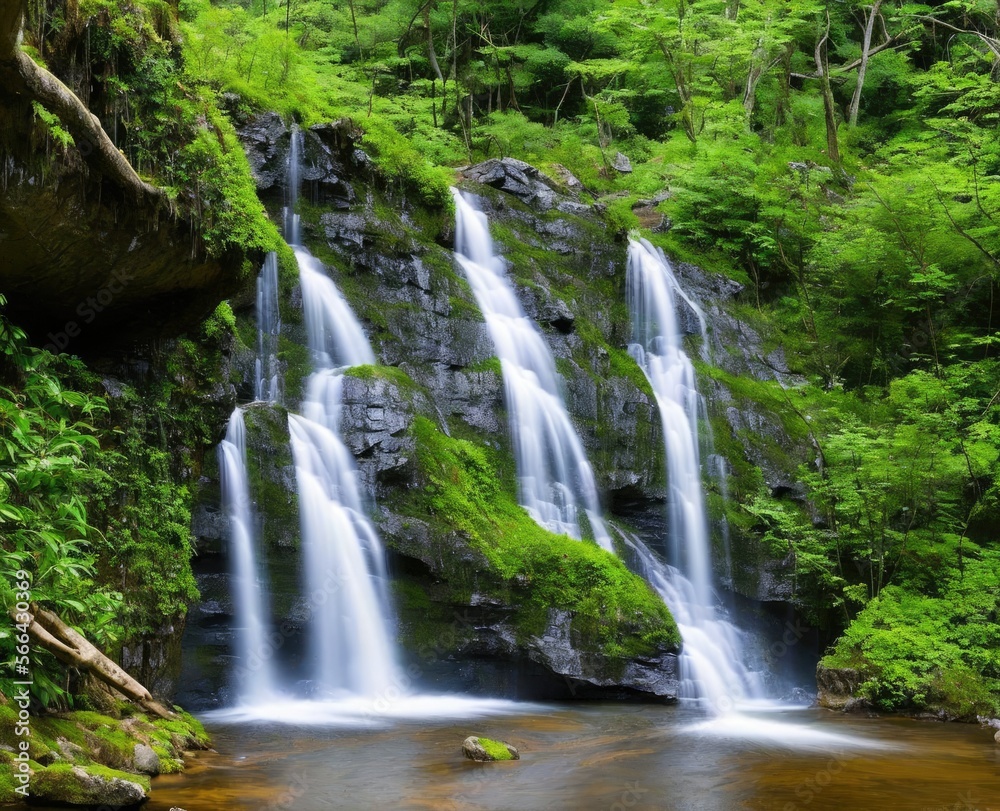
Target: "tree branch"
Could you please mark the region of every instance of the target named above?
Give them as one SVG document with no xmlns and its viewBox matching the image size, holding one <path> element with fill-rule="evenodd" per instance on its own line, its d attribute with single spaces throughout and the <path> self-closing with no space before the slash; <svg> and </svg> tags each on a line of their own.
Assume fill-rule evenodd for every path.
<svg viewBox="0 0 1000 811">
<path fill-rule="evenodd" d="M 3 0 L 0 4 L 0 80 L 6 91 L 38 102 L 59 118 L 61 123 L 80 146 L 87 144 L 93 148 L 85 158 L 96 170 L 114 182 L 134 201 L 155 210 L 160 207 L 170 208 L 170 201 L 164 191 L 142 180 L 105 132 L 99 120 L 67 86 L 51 73 L 38 65 L 19 48 L 17 42 L 23 19 L 23 8 L 18 0 Z"/>
</svg>

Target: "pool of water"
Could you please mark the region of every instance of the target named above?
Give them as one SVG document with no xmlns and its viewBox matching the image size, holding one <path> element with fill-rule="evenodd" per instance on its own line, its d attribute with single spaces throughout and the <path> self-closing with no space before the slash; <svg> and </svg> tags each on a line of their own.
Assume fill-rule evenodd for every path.
<svg viewBox="0 0 1000 811">
<path fill-rule="evenodd" d="M 1000 750 L 989 728 L 906 719 L 847 716 L 820 710 L 748 711 L 737 719 L 708 725 L 697 712 L 677 707 L 610 704 L 541 706 L 536 703 L 466 720 L 398 719 L 373 728 L 210 718 L 206 721 L 217 751 L 191 758 L 187 774 L 156 778 L 149 811 L 239 809 L 403 809 L 443 811 L 623 811 L 725 811 L 754 808 L 762 811 L 899 809 L 903 811 L 1000 811 Z M 520 762 L 478 764 L 462 759 L 461 743 L 470 733 L 504 739 L 520 749 Z"/>
</svg>

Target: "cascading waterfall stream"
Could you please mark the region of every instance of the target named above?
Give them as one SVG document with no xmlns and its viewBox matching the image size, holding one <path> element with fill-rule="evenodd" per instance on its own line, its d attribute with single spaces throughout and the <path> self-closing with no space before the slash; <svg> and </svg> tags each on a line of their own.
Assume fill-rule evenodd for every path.
<svg viewBox="0 0 1000 811">
<path fill-rule="evenodd" d="M 298 199 L 301 177 L 301 156 L 303 140 L 302 131 L 294 124 L 290 133 L 290 141 L 289 150 L 286 160 L 285 191 L 285 205 L 282 210 L 283 226 L 283 235 L 287 243 L 291 245 L 300 245 L 300 216 L 295 210 Z"/>
<path fill-rule="evenodd" d="M 655 394 L 661 416 L 666 451 L 669 494 L 669 555 L 677 567 L 666 567 L 642 546 L 632 543 L 648 580 L 666 601 L 677 622 L 684 642 L 680 661 L 682 698 L 697 699 L 716 714 L 732 708 L 737 702 L 764 697 L 760 677 L 745 666 L 742 633 L 717 613 L 712 583 L 711 550 L 704 498 L 699 448 L 698 421 L 701 404 L 692 363 L 683 349 L 675 305 L 679 298 L 692 308 L 700 321 L 704 348 L 706 334 L 704 317 L 693 301 L 682 291 L 665 256 L 648 242 L 631 240 L 628 248 L 627 275 L 628 302 L 633 324 L 633 342 L 628 349 L 647 376 Z"/>
<path fill-rule="evenodd" d="M 235 585 L 234 604 L 236 615 L 240 621 L 235 629 L 236 651 L 240 670 L 244 673 L 240 686 L 239 702 L 258 703 L 274 697 L 276 681 L 269 654 L 270 648 L 267 638 L 267 619 L 269 612 L 267 592 L 257 560 L 257 543 L 251 508 L 246 457 L 246 430 L 242 410 L 238 408 L 232 412 L 224 440 L 218 445 L 223 507 L 229 522 L 229 543 L 233 581 Z"/>
<path fill-rule="evenodd" d="M 459 191 L 452 189 L 456 207 L 456 258 L 463 269 L 483 313 L 502 368 L 507 409 L 518 474 L 520 502 L 540 525 L 554 532 L 582 538 L 580 511 L 584 512 L 596 541 L 605 549 L 612 550 L 612 543 L 602 518 L 595 478 L 581 443 L 565 407 L 553 358 L 540 332 L 523 311 L 506 274 L 506 262 L 495 254 L 485 214 L 474 207 Z"/>
<path fill-rule="evenodd" d="M 313 609 L 309 636 L 315 686 L 322 695 L 376 696 L 388 689 L 397 670 L 389 628 L 384 550 L 377 532 L 365 513 L 355 460 L 339 434 L 344 370 L 350 366 L 375 363 L 375 356 L 357 319 L 321 265 L 305 248 L 296 247 L 309 347 L 315 369 L 308 381 L 301 415 L 289 414 L 289 426 L 299 494 L 306 593 Z"/>
<path fill-rule="evenodd" d="M 281 325 L 278 298 L 279 289 L 277 255 L 273 252 L 268 252 L 257 280 L 256 306 L 258 339 L 255 363 L 255 400 L 276 403 L 281 401 L 280 382 L 280 370 L 277 355 Z"/>
<path fill-rule="evenodd" d="M 294 128 L 286 168 L 286 204 L 283 214 L 286 241 L 293 245 L 299 271 L 306 330 L 313 371 L 307 381 L 300 414 L 287 415 L 298 492 L 307 622 L 307 680 L 311 686 L 309 699 L 277 691 L 269 657 L 284 644 L 280 634 L 268 633 L 266 592 L 259 577 L 242 574 L 255 571 L 245 465 L 240 463 L 245 432 L 239 410 L 220 453 L 226 481 L 235 489 L 225 504 L 242 505 L 248 511 L 232 521 L 239 547 L 234 549 L 240 657 L 252 662 L 256 652 L 263 666 L 250 672 L 254 675 L 238 705 L 215 713 L 216 717 L 237 721 L 268 721 L 300 724 L 369 725 L 393 718 L 475 717 L 531 709 L 506 700 L 411 692 L 412 673 L 399 671 L 391 630 L 385 554 L 381 539 L 366 512 L 359 473 L 352 454 L 340 432 L 345 371 L 352 366 L 377 363 L 360 323 L 322 265 L 300 242 L 299 219 L 295 212 L 301 168 L 302 134 Z M 278 330 L 277 267 L 265 266 L 258 288 L 258 316 L 260 348 L 255 382 L 258 399 L 277 401 L 280 396 L 280 376 L 274 384 L 268 374 L 269 336 L 274 336 L 275 355 Z"/>
<path fill-rule="evenodd" d="M 375 363 L 375 356 L 357 319 L 321 264 L 300 242 L 300 217 L 295 213 L 301 177 L 302 132 L 293 126 L 286 170 L 285 239 L 293 245 L 299 272 L 308 343 L 314 370 L 307 382 L 301 415 L 289 414 L 289 428 L 299 496 L 305 587 L 311 610 L 309 641 L 313 685 L 323 696 L 375 696 L 387 689 L 396 673 L 395 656 L 389 630 L 384 550 L 377 532 L 366 515 L 355 461 L 339 434 L 344 370 L 351 366 Z"/>
</svg>

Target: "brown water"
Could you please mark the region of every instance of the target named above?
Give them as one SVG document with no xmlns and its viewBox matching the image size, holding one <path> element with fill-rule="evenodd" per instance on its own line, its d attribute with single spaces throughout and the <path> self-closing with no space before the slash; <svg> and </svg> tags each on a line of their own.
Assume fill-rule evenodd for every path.
<svg viewBox="0 0 1000 811">
<path fill-rule="evenodd" d="M 831 732 L 894 748 L 854 749 L 838 743 L 792 748 L 773 742 L 710 736 L 688 730 L 698 717 L 679 708 L 605 704 L 541 707 L 529 714 L 460 722 L 395 723 L 391 728 L 370 730 L 208 723 L 218 751 L 193 758 L 185 775 L 156 778 L 149 811 L 166 811 L 175 805 L 191 811 L 259 809 L 403 809 L 445 811 L 722 811 L 745 809 L 773 811 L 899 809 L 903 811 L 1000 811 L 1000 747 L 993 742 L 993 731 L 973 725 L 947 724 L 899 718 L 866 719 L 813 710 L 759 717 L 761 726 L 773 720 L 793 722 L 799 730 Z M 477 764 L 462 759 L 461 742 L 469 733 L 504 739 L 521 749 L 520 762 Z"/>
</svg>

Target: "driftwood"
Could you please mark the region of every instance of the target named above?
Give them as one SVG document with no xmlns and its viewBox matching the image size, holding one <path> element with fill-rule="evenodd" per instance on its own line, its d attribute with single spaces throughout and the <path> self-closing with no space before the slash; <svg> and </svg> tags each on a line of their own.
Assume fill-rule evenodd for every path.
<svg viewBox="0 0 1000 811">
<path fill-rule="evenodd" d="M 170 718 L 174 715 L 165 707 L 154 699 L 148 690 L 79 633 L 69 626 L 52 612 L 32 604 L 28 613 L 28 634 L 37 645 L 50 652 L 63 662 L 88 673 L 121 693 L 148 712 L 162 718 Z"/>
<path fill-rule="evenodd" d="M 161 206 L 169 208 L 170 202 L 164 191 L 142 180 L 105 132 L 99 120 L 65 84 L 47 70 L 38 65 L 20 49 L 18 42 L 23 23 L 23 6 L 21 0 L 0 0 L 0 83 L 7 94 L 24 97 L 29 100 L 36 101 L 58 117 L 62 125 L 73 137 L 88 163 L 100 173 L 115 183 L 134 201 L 155 209 Z"/>
</svg>

